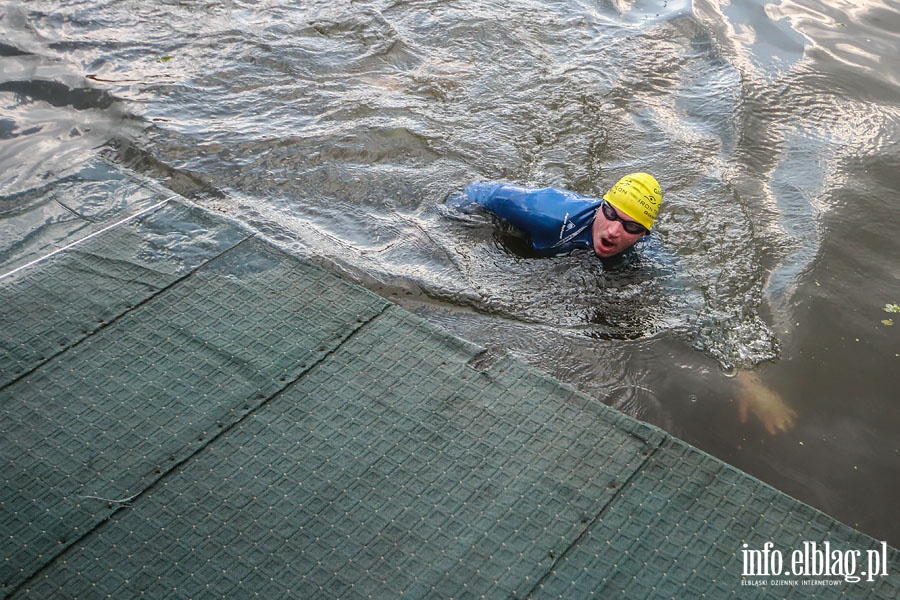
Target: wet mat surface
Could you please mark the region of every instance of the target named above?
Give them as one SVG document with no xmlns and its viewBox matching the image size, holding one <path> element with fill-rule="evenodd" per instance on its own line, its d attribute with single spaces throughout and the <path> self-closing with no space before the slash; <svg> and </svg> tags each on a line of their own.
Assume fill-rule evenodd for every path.
<svg viewBox="0 0 900 600">
<path fill-rule="evenodd" d="M 0 462 L 3 466 L 0 595 L 19 597 L 340 597 L 489 598 L 676 597 L 897 597 L 898 575 L 830 588 L 747 588 L 742 585 L 741 544 L 759 549 L 768 540 L 796 549 L 807 539 L 868 551 L 876 542 L 649 426 L 628 418 L 509 357 L 481 370 L 480 350 L 318 267 L 290 256 L 203 211 L 174 203 L 2 280 L 4 384 L 0 392 Z M 898 552 L 887 548 L 892 571 Z"/>
<path fill-rule="evenodd" d="M 175 194 L 149 180 L 122 169 L 100 158 L 95 158 L 74 173 L 49 185 L 7 198 L 0 208 L 0 272 L 5 272 L 102 229 L 108 223 L 137 213 L 167 198 L 175 198 Z"/>
<path fill-rule="evenodd" d="M 526 592 L 616 493 L 610 482 L 636 468 L 648 443 L 602 419 L 570 391 L 514 362 L 503 362 L 485 374 L 466 366 L 470 350 L 396 308 L 361 330 L 311 372 L 214 443 L 82 543 L 27 587 L 38 596 L 70 591 L 121 593 L 131 584 L 159 598 L 177 592 L 190 597 L 209 592 L 238 597 L 257 591 L 268 597 L 363 597 L 405 593 L 415 597 L 458 597 L 476 593 L 498 598 Z M 104 563 L 111 558 L 117 566 L 112 575 Z M 123 549 L 110 557 L 110 547 Z"/>
<path fill-rule="evenodd" d="M 174 204 L 165 210 L 156 211 L 86 240 L 65 253 L 55 255 L 33 267 L 20 270 L 0 279 L 0 331 L 0 389 L 160 292 L 195 269 L 248 237 L 248 233 L 217 219 L 201 210 Z"/>
<path fill-rule="evenodd" d="M 648 597 L 702 598 L 745 597 L 785 598 L 814 597 L 897 598 L 900 594 L 900 581 L 895 572 L 900 553 L 847 526 L 696 449 L 668 436 L 586 534 L 573 546 L 533 596 L 537 598 Z M 839 585 L 803 585 L 803 581 L 844 580 L 840 575 L 791 576 L 792 552 L 813 541 L 820 551 L 827 540 L 831 549 L 842 553 L 860 551 L 856 575 L 867 570 L 867 553 L 887 552 L 890 576 L 843 582 Z M 785 557 L 782 576 L 742 577 L 745 547 L 760 551 L 768 541 Z M 741 581 L 798 581 L 795 585 L 774 585 L 757 589 Z M 809 573 L 817 568 L 811 559 L 804 566 Z"/>
<path fill-rule="evenodd" d="M 0 549 L 6 559 L 0 565 L 0 579 L 8 589 L 17 585 L 55 555 L 87 533 L 126 500 L 137 495 L 211 439 L 272 396 L 334 348 L 350 333 L 382 310 L 387 303 L 372 294 L 357 292 L 343 280 L 250 239 L 234 248 L 78 342 L 0 392 L 0 458 L 5 476 L 2 508 L 6 515 Z M 60 322 L 67 326 L 85 313 L 119 309 L 119 304 L 132 302 L 133 282 L 126 278 L 120 300 L 116 300 L 114 278 L 104 277 L 105 292 L 100 299 L 109 299 L 112 307 L 92 302 L 87 311 L 79 307 Z M 56 273 L 61 289 L 84 273 L 81 253 L 69 253 L 46 267 Z M 30 304 L 18 294 L 15 303 Z"/>
</svg>

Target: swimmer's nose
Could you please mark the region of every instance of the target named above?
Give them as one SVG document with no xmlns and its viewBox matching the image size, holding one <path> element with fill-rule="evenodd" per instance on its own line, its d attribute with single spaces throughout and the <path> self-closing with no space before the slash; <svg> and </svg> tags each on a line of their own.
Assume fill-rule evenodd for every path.
<svg viewBox="0 0 900 600">
<path fill-rule="evenodd" d="M 609 237 L 619 237 L 624 231 L 623 227 L 621 222 L 617 221 L 612 221 L 607 231 L 608 231 Z"/>
</svg>

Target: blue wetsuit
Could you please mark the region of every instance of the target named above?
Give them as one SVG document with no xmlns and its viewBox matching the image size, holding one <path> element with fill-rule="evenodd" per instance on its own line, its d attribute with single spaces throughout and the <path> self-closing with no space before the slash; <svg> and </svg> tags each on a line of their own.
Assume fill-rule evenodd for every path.
<svg viewBox="0 0 900 600">
<path fill-rule="evenodd" d="M 531 189 L 503 183 L 485 182 L 475 182 L 466 187 L 464 193 L 467 198 L 476 202 L 494 215 L 528 235 L 532 248 L 543 255 L 564 253 L 577 248 L 593 249 L 591 227 L 602 199 L 585 197 L 571 191 L 554 188 Z"/>
</svg>

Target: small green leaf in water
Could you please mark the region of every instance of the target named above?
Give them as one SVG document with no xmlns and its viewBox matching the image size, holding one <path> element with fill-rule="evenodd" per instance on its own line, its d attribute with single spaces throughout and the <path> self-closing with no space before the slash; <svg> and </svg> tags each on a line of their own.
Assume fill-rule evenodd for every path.
<svg viewBox="0 0 900 600">
<path fill-rule="evenodd" d="M 884 319 L 886 320 L 882 320 L 881 323 L 886 326 L 892 326 L 894 323 L 892 319 Z"/>
<path fill-rule="evenodd" d="M 900 305 L 894 303 L 890 303 L 885 305 L 884 310 L 885 312 L 896 313 L 900 313 Z"/>
<path fill-rule="evenodd" d="M 171 55 L 165 55 L 163 56 L 157 57 L 157 62 L 164 63 L 169 61 L 173 59 L 175 57 Z"/>
</svg>

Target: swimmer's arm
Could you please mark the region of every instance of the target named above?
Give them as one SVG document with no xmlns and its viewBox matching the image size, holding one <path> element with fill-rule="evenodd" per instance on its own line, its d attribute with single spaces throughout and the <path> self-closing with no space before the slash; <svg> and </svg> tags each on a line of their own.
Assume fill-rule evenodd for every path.
<svg viewBox="0 0 900 600">
<path fill-rule="evenodd" d="M 466 187 L 464 193 L 470 199 L 476 202 L 493 215 L 526 234 L 533 240 L 555 239 L 558 234 L 560 219 L 546 210 L 564 193 L 549 188 L 543 189 L 532 189 L 504 183 L 476 182 Z"/>
<path fill-rule="evenodd" d="M 770 435 L 788 432 L 793 428 L 797 414 L 784 400 L 779 394 L 768 388 L 756 374 L 746 371 L 739 371 L 736 377 L 739 388 L 738 392 L 739 414 L 741 422 L 746 422 L 750 413 L 760 421 Z"/>
<path fill-rule="evenodd" d="M 465 195 L 491 213 L 517 227 L 524 229 L 527 224 L 527 217 L 534 209 L 532 195 L 528 189 L 508 184 L 491 182 L 476 182 L 467 186 L 464 191 Z"/>
</svg>

